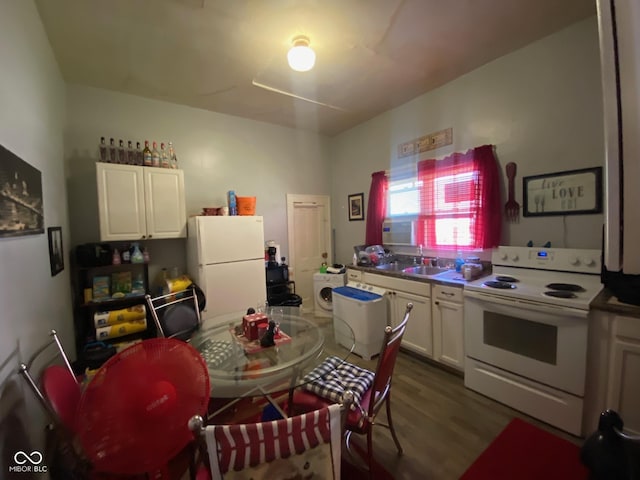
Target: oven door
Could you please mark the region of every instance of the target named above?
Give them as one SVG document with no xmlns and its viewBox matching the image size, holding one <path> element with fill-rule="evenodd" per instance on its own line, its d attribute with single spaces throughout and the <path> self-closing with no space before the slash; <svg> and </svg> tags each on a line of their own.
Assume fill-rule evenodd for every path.
<svg viewBox="0 0 640 480">
<path fill-rule="evenodd" d="M 465 321 L 465 348 L 467 356 L 513 373 L 579 396 L 584 396 L 588 324 L 588 311 L 532 302 L 477 292 L 465 291 L 464 315 Z"/>
</svg>

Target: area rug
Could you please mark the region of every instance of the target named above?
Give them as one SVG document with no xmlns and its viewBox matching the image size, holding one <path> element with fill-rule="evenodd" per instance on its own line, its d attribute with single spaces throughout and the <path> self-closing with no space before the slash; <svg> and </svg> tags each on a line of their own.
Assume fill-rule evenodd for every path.
<svg viewBox="0 0 640 480">
<path fill-rule="evenodd" d="M 498 480 L 502 479 L 535 480 L 547 479 L 580 480 L 588 478 L 588 470 L 579 462 L 579 447 L 520 419 L 514 418 L 467 470 L 462 476 L 460 480 Z"/>
</svg>

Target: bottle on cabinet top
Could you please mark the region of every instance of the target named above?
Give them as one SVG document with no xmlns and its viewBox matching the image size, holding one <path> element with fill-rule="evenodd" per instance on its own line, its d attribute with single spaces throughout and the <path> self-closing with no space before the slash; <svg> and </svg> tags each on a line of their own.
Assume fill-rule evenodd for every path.
<svg viewBox="0 0 640 480">
<path fill-rule="evenodd" d="M 152 152 L 151 151 L 152 159 L 152 166 L 155 167 L 160 167 L 160 154 L 157 148 L 157 142 L 154 141 L 152 145 L 153 145 Z"/>
<path fill-rule="evenodd" d="M 124 143 L 122 139 L 119 140 L 118 153 L 118 163 L 121 164 L 125 164 L 127 163 L 125 147 L 124 148 Z"/>
<path fill-rule="evenodd" d="M 153 162 L 152 157 L 152 153 L 149 147 L 149 141 L 145 139 L 145 146 L 143 152 L 143 165 L 146 166 L 152 166 Z"/>
<path fill-rule="evenodd" d="M 108 157 L 107 148 L 105 140 L 105 137 L 101 137 L 99 147 L 100 161 L 103 162 L 108 162 Z"/>
<path fill-rule="evenodd" d="M 165 149 L 165 144 L 161 142 L 160 162 L 160 166 L 163 168 L 170 168 L 170 162 L 169 157 Z"/>
<path fill-rule="evenodd" d="M 106 137 L 102 136 L 98 146 L 99 162 L 143 166 L 150 166 L 175 169 L 178 169 L 177 156 L 172 142 L 164 143 L 160 142 L 160 149 L 158 149 L 157 142 L 144 141 L 144 148 L 141 148 L 141 142 L 135 142 L 135 148 L 133 147 L 134 142 L 130 140 L 126 141 L 119 139 L 117 144 L 113 137 L 109 138 L 109 144 L 106 143 Z M 153 148 L 149 148 L 152 142 Z"/>
<path fill-rule="evenodd" d="M 113 138 L 110 138 L 109 153 L 109 162 L 112 163 L 117 163 L 117 149 L 115 145 L 115 142 Z"/>
<path fill-rule="evenodd" d="M 168 151 L 170 166 L 173 170 L 178 168 L 177 163 L 177 157 L 172 143 L 171 140 L 168 144 L 169 153 Z"/>
<path fill-rule="evenodd" d="M 143 151 L 142 150 L 140 144 L 140 142 L 136 142 L 135 161 L 135 165 L 139 165 L 140 166 L 144 165 Z"/>
<path fill-rule="evenodd" d="M 128 142 L 126 156 L 127 154 L 127 164 L 134 165 L 136 164 L 136 153 L 134 149 L 133 148 L 132 142 L 130 139 Z"/>
</svg>

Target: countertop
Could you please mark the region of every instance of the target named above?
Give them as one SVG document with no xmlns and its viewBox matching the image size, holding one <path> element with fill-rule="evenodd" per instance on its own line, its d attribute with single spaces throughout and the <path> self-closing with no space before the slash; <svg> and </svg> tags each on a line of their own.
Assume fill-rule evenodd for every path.
<svg viewBox="0 0 640 480">
<path fill-rule="evenodd" d="M 464 287 L 468 282 L 462 276 L 462 274 L 453 270 L 430 277 L 421 277 L 396 271 L 379 270 L 374 267 L 358 266 L 348 266 L 348 268 L 378 275 L 388 276 L 398 278 L 425 283 Z M 620 302 L 617 299 L 606 287 L 596 297 L 589 306 L 593 309 L 636 318 L 640 318 L 640 306 L 633 305 Z M 475 279 L 490 275 L 491 271 L 484 270 L 482 276 Z"/>
<path fill-rule="evenodd" d="M 591 309 L 599 310 L 622 315 L 631 317 L 640 318 L 640 306 L 633 305 L 619 302 L 617 298 L 613 295 L 611 291 L 606 288 L 604 288 L 592 302 L 591 305 Z"/>
<path fill-rule="evenodd" d="M 462 287 L 469 282 L 463 278 L 462 274 L 453 270 L 429 277 L 422 276 L 418 276 L 411 274 L 407 274 L 397 271 L 392 271 L 376 269 L 375 267 L 355 266 L 349 265 L 349 269 L 357 270 L 368 273 L 410 280 L 419 282 Z M 485 271 L 482 276 L 475 278 L 474 280 L 490 274 L 491 273 Z"/>
</svg>

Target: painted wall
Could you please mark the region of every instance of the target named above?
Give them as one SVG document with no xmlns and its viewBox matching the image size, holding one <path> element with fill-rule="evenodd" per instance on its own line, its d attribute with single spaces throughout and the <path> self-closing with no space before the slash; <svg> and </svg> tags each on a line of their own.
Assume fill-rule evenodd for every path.
<svg viewBox="0 0 640 480">
<path fill-rule="evenodd" d="M 505 182 L 504 167 L 509 161 L 517 163 L 516 198 L 522 205 L 522 177 L 532 175 L 604 165 L 603 125 L 597 23 L 595 17 L 581 22 L 488 64 L 433 91 L 385 113 L 332 139 L 331 159 L 333 166 L 332 217 L 336 233 L 336 257 L 339 262 L 350 263 L 353 245 L 363 244 L 365 236 L 365 222 L 349 222 L 346 208 L 348 194 L 364 192 L 367 203 L 372 172 L 394 168 L 426 158 L 439 158 L 456 151 L 463 151 L 484 144 L 494 144 Z M 504 224 L 503 245 L 523 245 L 530 239 L 538 246 L 550 240 L 555 247 L 601 248 L 602 214 L 551 217 L 521 218 L 518 224 Z M 397 144 L 449 127 L 453 128 L 454 144 L 419 156 L 397 159 Z M 502 193 L 506 202 L 506 183 Z"/>
<path fill-rule="evenodd" d="M 273 239 L 281 245 L 282 255 L 288 256 L 286 193 L 329 195 L 331 174 L 328 160 L 328 139 L 315 134 L 241 118 L 144 98 L 75 85 L 67 85 L 68 126 L 65 137 L 65 157 L 69 173 L 68 182 L 72 241 L 74 245 L 99 240 L 99 230 L 95 170 L 100 136 L 131 141 L 174 141 L 180 169 L 184 169 L 187 215 L 197 214 L 205 207 L 226 206 L 226 192 L 232 188 L 239 196 L 257 196 L 256 214 L 265 217 L 265 240 Z M 152 257 L 151 277 L 162 267 L 178 266 L 184 268 L 186 261 L 183 240 L 155 240 L 145 243 Z"/>
<path fill-rule="evenodd" d="M 37 11 L 32 1 L 0 2 L 0 135 L 0 144 L 40 171 L 42 176 L 45 234 L 0 239 L 0 449 L 0 471 L 4 473 L 13 462 L 13 455 L 18 450 L 43 449 L 44 412 L 23 380 L 17 373 L 20 362 L 25 361 L 48 337 L 49 330 L 55 328 L 61 335 L 64 344 L 73 347 L 72 313 L 68 253 L 64 255 L 66 269 L 51 278 L 46 227 L 63 226 L 63 245 L 68 251 L 69 231 L 63 150 L 63 131 L 65 119 L 65 87 Z"/>
</svg>

